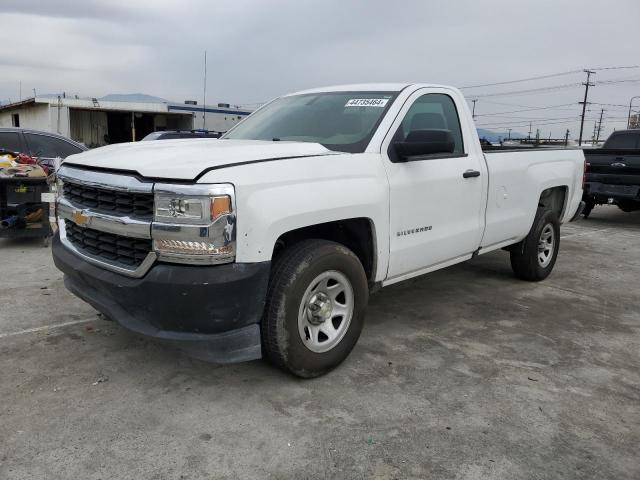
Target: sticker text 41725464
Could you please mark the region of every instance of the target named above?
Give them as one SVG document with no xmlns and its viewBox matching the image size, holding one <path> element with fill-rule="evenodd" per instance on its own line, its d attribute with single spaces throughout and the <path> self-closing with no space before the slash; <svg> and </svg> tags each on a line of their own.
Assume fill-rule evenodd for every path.
<svg viewBox="0 0 640 480">
<path fill-rule="evenodd" d="M 388 99 L 380 98 L 370 98 L 368 99 L 363 98 L 359 99 L 351 99 L 346 102 L 345 107 L 377 107 L 381 108 L 385 107 L 388 102 Z"/>
</svg>

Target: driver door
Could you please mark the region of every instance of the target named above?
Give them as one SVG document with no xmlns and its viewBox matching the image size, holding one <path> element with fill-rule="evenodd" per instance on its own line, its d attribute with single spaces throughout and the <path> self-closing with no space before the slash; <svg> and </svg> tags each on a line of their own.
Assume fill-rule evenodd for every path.
<svg viewBox="0 0 640 480">
<path fill-rule="evenodd" d="M 436 89 L 421 89 L 414 93 L 406 102 L 382 145 L 390 186 L 390 257 L 386 283 L 391 283 L 420 274 L 426 271 L 467 259 L 478 249 L 484 227 L 485 198 L 488 178 L 483 154 L 470 145 L 475 136 L 461 125 L 458 106 L 449 92 Z M 413 130 L 449 130 L 454 141 L 453 152 L 410 157 L 403 161 L 396 156 L 394 143 L 404 141 Z"/>
</svg>

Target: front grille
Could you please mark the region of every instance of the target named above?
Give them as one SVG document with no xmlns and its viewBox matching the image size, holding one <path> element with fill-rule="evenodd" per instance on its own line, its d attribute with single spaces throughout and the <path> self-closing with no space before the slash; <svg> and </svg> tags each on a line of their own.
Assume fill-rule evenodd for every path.
<svg viewBox="0 0 640 480">
<path fill-rule="evenodd" d="M 88 228 L 83 228 L 78 226 L 69 220 L 65 220 L 65 228 L 67 240 L 72 243 L 75 247 L 81 251 L 106 260 L 112 263 L 116 263 L 128 268 L 132 267 L 136 268 L 140 265 L 152 248 L 152 241 L 149 239 L 140 239 L 127 237 L 104 232 Z"/>
<path fill-rule="evenodd" d="M 68 182 L 63 182 L 63 196 L 68 200 L 77 206 L 84 207 L 106 212 L 139 217 L 151 217 L 153 214 L 153 194 L 149 193 L 136 193 L 100 188 Z"/>
</svg>

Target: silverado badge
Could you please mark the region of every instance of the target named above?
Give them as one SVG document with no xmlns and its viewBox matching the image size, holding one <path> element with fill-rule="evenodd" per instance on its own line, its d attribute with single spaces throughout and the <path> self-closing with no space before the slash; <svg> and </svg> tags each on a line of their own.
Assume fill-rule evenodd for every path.
<svg viewBox="0 0 640 480">
<path fill-rule="evenodd" d="M 423 227 L 419 227 L 405 230 L 397 232 L 397 236 L 403 236 L 430 231 L 432 228 L 432 226 L 425 226 Z"/>
</svg>

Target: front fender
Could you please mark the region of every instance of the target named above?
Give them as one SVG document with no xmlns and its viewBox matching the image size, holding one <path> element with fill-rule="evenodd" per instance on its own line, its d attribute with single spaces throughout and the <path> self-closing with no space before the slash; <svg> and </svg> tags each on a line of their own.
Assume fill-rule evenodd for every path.
<svg viewBox="0 0 640 480">
<path fill-rule="evenodd" d="M 234 184 L 236 191 L 237 217 L 237 241 L 236 262 L 250 263 L 271 260 L 276 241 L 283 234 L 296 229 L 333 221 L 355 218 L 368 218 L 373 223 L 376 249 L 376 281 L 382 280 L 387 269 L 389 248 L 388 223 L 389 187 L 379 154 L 345 154 L 319 157 L 288 159 L 249 165 L 243 165 L 205 175 L 200 181 L 204 183 L 229 182 Z"/>
</svg>

